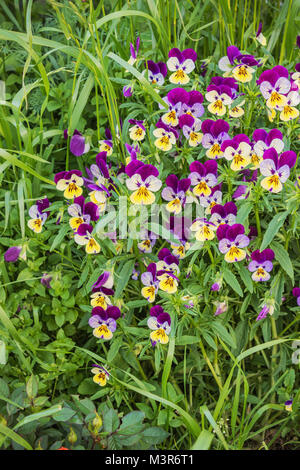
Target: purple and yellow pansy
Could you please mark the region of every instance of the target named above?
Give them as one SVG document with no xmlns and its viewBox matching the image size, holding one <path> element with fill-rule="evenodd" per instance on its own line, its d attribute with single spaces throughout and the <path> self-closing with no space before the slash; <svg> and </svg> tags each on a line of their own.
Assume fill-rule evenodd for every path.
<svg viewBox="0 0 300 470">
<path fill-rule="evenodd" d="M 69 221 L 69 225 L 73 230 L 77 231 L 78 227 L 83 223 L 88 224 L 92 221 L 98 220 L 99 216 L 99 210 L 97 205 L 92 202 L 85 203 L 85 199 L 82 195 L 74 199 L 73 203 L 68 208 L 68 212 L 71 217 Z"/>
<path fill-rule="evenodd" d="M 169 335 L 171 331 L 171 318 L 169 314 L 165 312 L 161 306 L 157 305 L 158 306 L 153 306 L 150 310 L 150 316 L 148 319 L 147 324 L 150 329 L 153 330 L 150 335 L 151 344 L 154 346 L 158 343 L 163 344 L 167 344 L 169 341 Z"/>
<path fill-rule="evenodd" d="M 214 205 L 211 210 L 211 215 L 210 222 L 214 224 L 218 228 L 221 224 L 232 225 L 235 223 L 237 212 L 237 207 L 234 202 L 230 201 L 223 205 L 219 204 Z"/>
<path fill-rule="evenodd" d="M 229 134 L 228 134 L 230 126 L 227 122 L 221 119 L 215 121 L 210 119 L 207 119 L 202 122 L 201 128 L 203 135 L 201 144 L 206 150 L 207 148 L 206 155 L 209 159 L 218 159 L 223 157 L 223 153 L 221 149 L 221 145 L 225 140 L 229 140 Z"/>
<path fill-rule="evenodd" d="M 45 199 L 38 200 L 34 205 L 30 207 L 29 212 L 30 220 L 28 220 L 27 224 L 30 229 L 34 232 L 36 233 L 40 233 L 44 224 L 50 213 L 51 212 L 44 212 L 44 210 L 48 208 L 50 205 L 48 198 L 43 198 Z"/>
<path fill-rule="evenodd" d="M 85 246 L 85 250 L 87 254 L 96 254 L 100 252 L 101 248 L 99 244 L 92 235 L 93 229 L 93 228 L 90 224 L 82 223 L 84 224 L 80 224 L 75 233 L 74 238 L 75 242 L 81 246 Z"/>
<path fill-rule="evenodd" d="M 127 188 L 133 192 L 130 197 L 130 201 L 134 204 L 141 205 L 152 205 L 155 201 L 155 194 L 161 187 L 162 183 L 160 179 L 158 178 L 159 172 L 155 166 L 149 164 L 145 164 L 139 160 L 133 160 L 126 166 L 125 171 L 128 177 L 129 177 L 126 181 Z"/>
<path fill-rule="evenodd" d="M 86 140 L 84 136 L 76 129 L 75 129 L 72 136 L 70 140 L 70 150 L 72 154 L 78 157 L 88 152 L 90 148 L 90 147 L 89 143 L 86 143 Z M 64 132 L 64 138 L 67 139 L 68 137 L 68 132 L 67 128 Z"/>
<path fill-rule="evenodd" d="M 210 195 L 212 191 L 211 188 L 217 184 L 217 175 L 218 165 L 215 160 L 209 160 L 203 164 L 197 161 L 192 162 L 189 168 L 191 173 L 189 174 L 189 178 L 191 181 L 191 185 L 194 186 L 193 190 L 193 194 L 198 197 L 206 197 Z"/>
<path fill-rule="evenodd" d="M 261 174 L 265 177 L 261 182 L 261 186 L 265 189 L 273 193 L 279 193 L 282 189 L 284 184 L 289 177 L 291 168 L 295 165 L 297 157 L 295 152 L 291 151 L 287 151 L 278 156 L 277 152 L 274 148 L 270 148 L 264 152 L 263 156 L 263 160 L 260 164 L 260 170 Z"/>
<path fill-rule="evenodd" d="M 256 282 L 261 282 L 270 280 L 270 273 L 273 268 L 273 264 L 272 261 L 275 255 L 272 249 L 267 248 L 267 249 L 261 251 L 257 250 L 251 253 L 251 261 L 248 266 L 249 271 L 253 273 L 252 276 L 252 280 Z"/>
<path fill-rule="evenodd" d="M 289 79 L 289 73 L 287 69 L 281 65 L 277 65 L 271 69 L 267 70 L 262 73 L 257 81 L 261 92 L 266 101 L 267 106 L 272 109 L 278 107 L 276 106 L 282 107 L 286 105 L 287 101 L 286 95 L 288 94 L 291 88 L 291 83 Z"/>
<path fill-rule="evenodd" d="M 176 144 L 176 141 L 178 137 L 178 132 L 173 128 L 172 127 L 165 124 L 160 120 L 156 125 L 156 129 L 153 131 L 153 135 L 157 138 L 156 139 L 154 143 L 157 148 L 163 151 L 168 151 L 172 149 L 172 146 Z"/>
<path fill-rule="evenodd" d="M 144 286 L 141 291 L 142 296 L 146 299 L 151 303 L 154 302 L 156 294 L 157 294 L 159 284 L 159 280 L 158 280 L 156 275 L 157 273 L 157 268 L 155 263 L 150 263 L 147 268 L 147 271 L 141 274 L 141 281 Z"/>
<path fill-rule="evenodd" d="M 230 263 L 237 262 L 241 261 L 246 258 L 246 251 L 242 249 L 248 246 L 250 241 L 248 237 L 244 234 L 245 232 L 244 226 L 241 224 L 234 224 L 230 226 L 226 224 L 221 224 L 218 228 L 216 234 L 219 241 L 219 245 L 218 246 L 221 253 L 226 255 L 224 256 L 225 261 Z"/>
<path fill-rule="evenodd" d="M 82 176 L 82 172 L 79 170 L 71 170 L 69 171 L 63 171 L 56 174 L 54 178 L 54 182 L 56 183 L 56 188 L 60 191 L 64 191 L 64 197 L 68 199 L 73 199 L 81 195 L 83 191 L 82 187 L 84 183 Z"/>
<path fill-rule="evenodd" d="M 242 83 L 246 83 L 252 80 L 253 75 L 255 71 L 255 67 L 261 65 L 252 55 L 246 54 L 241 54 L 240 50 L 235 46 L 229 46 L 227 49 L 227 56 L 222 57 L 219 61 L 218 65 L 221 70 L 225 72 L 224 76 L 232 75 L 236 80 Z"/>
<path fill-rule="evenodd" d="M 181 85 L 187 84 L 190 80 L 189 74 L 194 70 L 195 66 L 195 62 L 197 59 L 197 53 L 191 48 L 181 51 L 177 48 L 174 48 L 169 51 L 167 65 L 169 71 L 173 72 L 169 78 L 169 81 L 174 84 Z"/>
<path fill-rule="evenodd" d="M 167 74 L 167 67 L 165 63 L 163 62 L 158 62 L 156 63 L 151 60 L 146 61 L 146 65 L 148 72 L 148 80 L 149 80 L 151 84 L 161 86 L 164 84 L 165 78 Z"/>
<path fill-rule="evenodd" d="M 230 168 L 234 171 L 239 171 L 246 167 L 250 162 L 250 158 L 251 148 L 250 141 L 248 136 L 244 134 L 239 134 L 229 140 L 225 140 L 220 147 L 224 154 L 224 158 L 231 162 Z"/>
<path fill-rule="evenodd" d="M 179 126 L 182 130 L 184 136 L 187 140 L 189 144 L 189 146 L 194 147 L 198 146 L 201 143 L 203 135 L 200 131 L 201 129 L 201 122 L 199 119 L 195 118 L 189 114 L 185 114 L 179 117 Z"/>
<path fill-rule="evenodd" d="M 134 142 L 138 141 L 138 142 L 142 141 L 145 137 L 146 129 L 143 120 L 129 119 L 128 123 L 133 125 L 129 129 L 129 133 L 130 139 L 134 141 Z"/>
<path fill-rule="evenodd" d="M 217 228 L 217 226 L 213 223 L 205 218 L 198 218 L 193 221 L 193 222 L 190 228 L 191 231 L 196 232 L 195 235 L 197 241 L 202 241 L 200 242 L 208 241 L 212 240 L 215 236 L 215 232 Z"/>
<path fill-rule="evenodd" d="M 114 280 L 112 273 L 108 271 L 104 271 L 99 277 L 96 282 L 92 285 L 91 304 L 94 307 L 101 307 L 106 311 L 107 305 L 111 305 L 111 301 L 108 297 L 114 295 L 114 290 L 112 289 Z"/>
<path fill-rule="evenodd" d="M 165 125 L 174 127 L 178 126 L 179 118 L 183 112 L 183 105 L 189 102 L 189 95 L 187 91 L 182 88 L 174 88 L 168 92 L 167 96 L 164 97 L 163 100 L 168 106 L 168 111 L 162 115 L 161 120 Z M 159 108 L 165 111 L 164 105 L 159 104 Z"/>
<path fill-rule="evenodd" d="M 92 310 L 92 315 L 89 320 L 89 326 L 93 328 L 93 335 L 98 338 L 108 340 L 112 338 L 117 326 L 116 320 L 120 317 L 121 313 L 119 307 L 109 305 L 106 310 L 101 307 L 94 307 Z"/>
<path fill-rule="evenodd" d="M 191 179 L 187 178 L 179 180 L 177 176 L 171 173 L 166 179 L 166 183 L 167 187 L 162 190 L 161 196 L 164 200 L 169 201 L 166 207 L 167 211 L 172 213 L 179 214 L 184 206 L 187 199 L 187 193 L 189 189 L 191 184 Z"/>
<path fill-rule="evenodd" d="M 91 371 L 93 375 L 94 373 L 93 382 L 101 386 L 105 386 L 107 382 L 109 379 L 109 374 L 107 370 L 103 367 L 97 364 L 93 364 L 93 369 L 92 367 Z"/>
</svg>

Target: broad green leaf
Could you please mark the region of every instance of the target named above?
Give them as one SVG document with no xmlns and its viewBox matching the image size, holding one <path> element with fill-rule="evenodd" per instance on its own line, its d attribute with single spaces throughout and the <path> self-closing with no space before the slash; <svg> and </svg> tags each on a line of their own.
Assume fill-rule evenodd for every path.
<svg viewBox="0 0 300 470">
<path fill-rule="evenodd" d="M 223 271 L 223 276 L 225 281 L 239 296 L 243 297 L 244 295 L 237 278 L 236 277 L 229 269 L 225 268 Z"/>
<path fill-rule="evenodd" d="M 271 242 L 282 226 L 284 224 L 285 220 L 289 213 L 290 212 L 287 211 L 276 214 L 269 224 L 267 229 L 264 235 L 262 243 L 260 247 L 260 251 L 261 251 L 268 247 Z"/>
<path fill-rule="evenodd" d="M 275 258 L 279 263 L 280 267 L 286 272 L 291 279 L 293 284 L 294 284 L 294 272 L 293 265 L 288 253 L 285 249 L 280 243 L 272 241 L 271 247 L 273 250 L 275 254 Z"/>
<path fill-rule="evenodd" d="M 126 262 L 122 268 L 121 272 L 118 275 L 118 280 L 116 286 L 115 296 L 116 298 L 120 298 L 121 293 L 122 293 L 126 286 L 132 274 L 133 268 L 134 268 L 135 260 L 131 259 Z"/>
</svg>

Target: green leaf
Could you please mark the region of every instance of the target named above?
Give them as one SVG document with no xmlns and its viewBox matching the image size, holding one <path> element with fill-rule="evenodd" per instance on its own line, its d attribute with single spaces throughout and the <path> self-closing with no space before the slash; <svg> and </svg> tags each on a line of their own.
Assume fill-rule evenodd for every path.
<svg viewBox="0 0 300 470">
<path fill-rule="evenodd" d="M 199 435 L 196 441 L 192 447 L 191 450 L 208 450 L 214 437 L 214 435 L 210 432 L 206 430 L 203 430 Z"/>
<path fill-rule="evenodd" d="M 54 420 L 60 422 L 65 422 L 69 420 L 74 416 L 76 412 L 73 409 L 65 407 L 66 408 L 61 409 L 61 404 L 60 406 L 60 411 L 55 414 L 55 416 L 53 416 Z"/>
<path fill-rule="evenodd" d="M 28 380 L 26 384 L 26 392 L 29 399 L 32 400 L 37 395 L 38 391 L 38 384 L 37 380 L 33 374 L 32 374 L 30 378 Z"/>
<path fill-rule="evenodd" d="M 238 269 L 242 280 L 245 285 L 250 293 L 253 293 L 253 283 L 248 269 L 244 266 L 239 266 Z"/>
<path fill-rule="evenodd" d="M 264 250 L 269 245 L 284 223 L 287 216 L 290 212 L 286 211 L 281 213 L 276 214 L 269 224 L 267 229 L 264 235 L 262 243 L 260 247 L 260 251 Z"/>
<path fill-rule="evenodd" d="M 54 406 L 46 410 L 27 416 L 22 420 L 18 422 L 14 429 L 16 429 L 24 425 L 29 423 L 40 419 L 45 417 L 52 416 L 56 421 L 56 418 L 62 411 L 61 412 L 62 406 L 60 405 L 54 405 Z M 62 420 L 61 420 L 57 419 L 57 421 L 64 421 Z M 75 412 L 72 413 L 75 414 Z"/>
<path fill-rule="evenodd" d="M 223 276 L 225 281 L 239 296 L 243 297 L 244 295 L 239 283 L 236 277 L 229 269 L 225 268 L 223 271 Z"/>
<path fill-rule="evenodd" d="M 283 248 L 281 244 L 273 241 L 271 245 L 271 247 L 273 250 L 275 254 L 275 258 L 279 263 L 280 267 L 286 272 L 291 279 L 293 284 L 294 284 L 294 271 L 292 262 L 287 251 Z"/>
<path fill-rule="evenodd" d="M 194 344 L 199 343 L 199 338 L 194 336 L 182 335 L 184 336 L 182 336 L 176 340 L 176 346 L 180 346 L 190 344 Z"/>
<path fill-rule="evenodd" d="M 116 298 L 120 298 L 120 296 L 127 284 L 132 274 L 132 273 L 134 267 L 135 261 L 136 260 L 132 259 L 126 262 L 122 268 L 121 272 L 118 274 L 119 278 L 116 287 L 115 296 Z"/>
<path fill-rule="evenodd" d="M 12 430 L 6 426 L 0 423 L 0 434 L 2 434 L 2 436 L 6 437 L 14 441 L 21 446 L 28 450 L 32 450 L 32 449 L 31 445 L 20 436 Z M 0 435 L 0 437 L 0 448 L 2 444 L 4 440 Z"/>
<path fill-rule="evenodd" d="M 230 346 L 234 349 L 237 347 L 236 340 L 235 338 L 230 335 L 224 325 L 218 321 L 216 321 L 212 323 L 212 329 Z"/>
<path fill-rule="evenodd" d="M 103 429 L 105 432 L 112 433 L 116 431 L 120 424 L 120 423 L 117 412 L 113 409 L 111 409 L 103 415 Z"/>
<path fill-rule="evenodd" d="M 108 352 L 107 359 L 107 360 L 109 363 L 113 361 L 113 360 L 116 356 L 117 355 L 122 344 L 123 338 L 121 337 L 119 337 L 115 339 Z"/>
<path fill-rule="evenodd" d="M 146 429 L 145 429 L 142 434 L 143 438 L 143 443 L 144 441 L 148 444 L 152 446 L 152 445 L 156 445 L 162 443 L 170 434 L 163 429 L 158 427 L 150 427 Z"/>
<path fill-rule="evenodd" d="M 59 245 L 60 245 L 68 231 L 70 230 L 70 227 L 67 225 L 63 225 L 60 229 L 58 233 L 55 237 L 50 248 L 50 251 L 52 251 Z"/>
</svg>

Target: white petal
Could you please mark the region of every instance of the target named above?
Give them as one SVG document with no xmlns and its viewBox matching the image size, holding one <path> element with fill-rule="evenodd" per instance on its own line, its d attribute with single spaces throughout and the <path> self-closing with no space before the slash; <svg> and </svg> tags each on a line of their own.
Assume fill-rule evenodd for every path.
<svg viewBox="0 0 300 470">
<path fill-rule="evenodd" d="M 260 164 L 260 171 L 263 176 L 272 176 L 276 171 L 275 165 L 274 161 L 270 159 L 265 159 L 267 160 L 263 160 Z"/>
</svg>

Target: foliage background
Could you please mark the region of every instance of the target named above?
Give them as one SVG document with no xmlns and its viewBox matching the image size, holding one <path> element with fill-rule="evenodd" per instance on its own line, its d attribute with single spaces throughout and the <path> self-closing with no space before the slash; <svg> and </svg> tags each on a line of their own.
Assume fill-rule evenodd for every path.
<svg viewBox="0 0 300 470">
<path fill-rule="evenodd" d="M 0 245 L 2 252 L 15 244 L 27 244 L 27 260 L 6 264 L 1 254 L 0 303 L 0 448 L 57 448 L 61 445 L 76 448 L 128 448 L 155 447 L 167 449 L 186 449 L 297 448 L 300 436 L 296 426 L 299 377 L 299 368 L 291 363 L 291 340 L 298 338 L 299 311 L 290 295 L 282 311 L 276 313 L 276 323 L 253 324 L 253 317 L 259 306 L 259 299 L 248 292 L 231 298 L 231 307 L 225 317 L 215 322 L 210 321 L 211 312 L 205 311 L 194 333 L 179 335 L 188 320 L 185 314 L 181 316 L 177 331 L 176 352 L 156 349 L 154 356 L 149 347 L 145 326 L 146 302 L 140 299 L 139 290 L 129 278 L 135 255 L 115 254 L 109 242 L 104 242 L 102 254 L 86 263 L 62 230 L 58 231 L 54 218 L 40 237 L 32 237 L 26 225 L 28 207 L 43 196 L 57 197 L 52 175 L 68 166 L 75 168 L 79 161 L 69 153 L 69 147 L 62 138 L 63 129 L 84 131 L 95 147 L 109 125 L 117 146 L 117 159 L 124 162 L 129 118 L 153 116 L 157 108 L 147 81 L 125 72 L 130 42 L 141 36 L 141 64 L 144 59 L 165 60 L 170 47 L 195 48 L 199 57 L 195 78 L 204 89 L 211 76 L 219 74 L 217 64 L 230 43 L 255 55 L 258 46 L 253 38 L 261 20 L 268 45 L 260 50 L 269 68 L 279 63 L 290 68 L 300 59 L 296 41 L 300 20 L 300 0 L 268 1 L 209 0 L 196 2 L 185 0 L 149 1 L 105 1 L 91 2 L 9 0 L 0 4 L 0 77 L 6 85 L 0 108 L 0 213 Z M 110 348 L 99 349 L 87 326 L 89 290 L 107 259 L 116 257 L 119 301 L 127 315 Z M 286 223 L 276 242 L 289 239 L 289 252 L 299 286 L 299 216 L 296 212 L 293 227 Z M 209 293 L 209 277 L 206 259 L 200 257 L 194 267 L 198 282 L 184 286 L 190 294 L 204 297 L 208 304 L 214 300 Z M 100 390 L 92 381 L 90 374 L 91 357 L 95 360 L 104 359 L 113 370 L 113 384 Z M 293 288 L 291 278 L 283 272 L 276 293 L 278 299 Z M 135 103 L 124 101 L 121 88 L 134 80 Z M 127 420 L 134 431 L 125 438 L 118 419 L 133 411 Z M 165 304 L 169 309 L 181 311 L 182 301 L 179 294 Z M 39 282 L 44 271 L 52 274 L 51 288 L 47 289 Z M 295 411 L 291 414 L 284 412 L 283 402 L 294 396 Z M 124 123 L 120 142 L 115 139 L 115 128 L 121 117 Z M 208 77 L 200 78 L 200 64 L 208 61 Z M 265 230 L 272 216 L 270 207 L 261 223 Z M 94 421 L 97 412 L 104 419 L 101 429 Z M 296 201 L 279 201 L 281 211 Z M 296 138 L 292 143 L 296 152 L 300 148 Z M 245 130 L 250 135 L 253 122 Z"/>
</svg>

